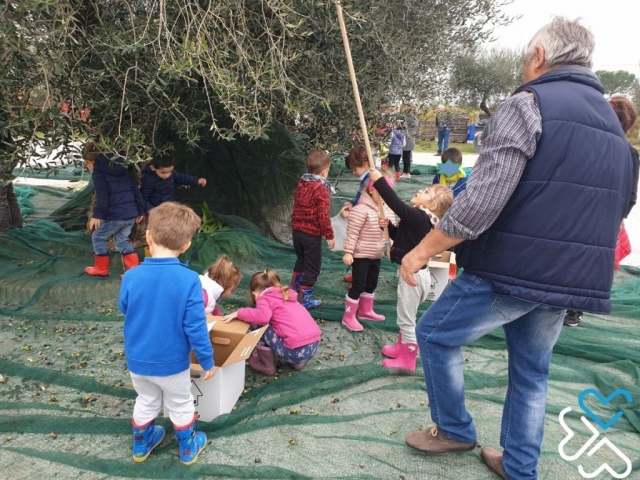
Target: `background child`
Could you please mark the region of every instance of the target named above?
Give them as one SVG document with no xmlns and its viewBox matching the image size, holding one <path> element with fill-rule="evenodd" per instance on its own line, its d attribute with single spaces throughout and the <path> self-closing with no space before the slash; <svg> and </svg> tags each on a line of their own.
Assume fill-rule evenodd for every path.
<svg viewBox="0 0 640 480">
<path fill-rule="evenodd" d="M 316 354 L 321 336 L 321 330 L 308 312 L 297 300 L 297 294 L 294 290 L 282 285 L 279 276 L 274 270 L 269 269 L 253 275 L 250 281 L 251 296 L 256 308 L 243 308 L 225 317 L 225 324 L 235 318 L 254 325 L 269 325 L 256 349 L 249 360 L 249 366 L 255 371 L 268 375 L 275 375 L 276 371 L 274 352 L 278 354 L 285 362 L 291 363 L 295 370 L 301 370 L 312 357 Z"/>
<path fill-rule="evenodd" d="M 146 258 L 142 264 L 124 275 L 120 292 L 118 306 L 124 314 L 124 349 L 134 388 L 138 394 L 133 413 L 133 461 L 142 462 L 163 439 L 165 432 L 163 427 L 155 426 L 155 419 L 165 403 L 178 441 L 181 461 L 188 465 L 194 463 L 206 444 L 205 433 L 195 431 L 195 415 L 194 400 L 191 393 L 190 354 L 192 349 L 205 372 L 202 377 L 205 381 L 213 376 L 213 352 L 207 329 L 201 287 L 197 274 L 180 262 L 177 257 L 189 248 L 192 236 L 200 226 L 201 220 L 189 207 L 172 202 L 167 202 L 151 210 L 146 237 L 153 256 Z"/>
<path fill-rule="evenodd" d="M 394 129 L 392 133 L 391 143 L 389 149 L 389 162 L 394 168 L 397 181 L 401 178 L 400 165 L 400 160 L 402 157 L 403 150 L 405 143 L 405 135 L 403 121 L 397 120 L 394 125 Z"/>
<path fill-rule="evenodd" d="M 140 190 L 144 199 L 145 207 L 147 212 L 152 208 L 164 202 L 176 200 L 176 190 L 178 185 L 197 186 L 205 186 L 208 181 L 204 178 L 199 178 L 190 175 L 182 174 L 174 170 L 175 159 L 171 156 L 166 154 L 164 155 L 157 155 L 142 169 L 142 178 Z"/>
<path fill-rule="evenodd" d="M 456 173 L 451 176 L 448 176 L 443 173 L 435 175 L 433 182 L 433 184 L 440 184 L 452 190 L 455 198 L 458 194 L 466 189 L 467 174 L 466 173 L 462 166 L 462 154 L 460 150 L 456 148 L 449 148 L 442 153 L 441 160 L 443 164 L 450 160 L 459 167 Z"/>
<path fill-rule="evenodd" d="M 359 199 L 362 193 L 366 188 L 369 182 L 369 162 L 366 148 L 362 146 L 358 146 L 353 148 L 345 158 L 345 165 L 347 169 L 351 170 L 353 174 L 359 178 L 360 182 L 358 191 L 352 201 L 344 203 L 340 214 L 342 218 L 347 218 L 351 208 L 358 204 Z"/>
<path fill-rule="evenodd" d="M 330 196 L 336 192 L 326 179 L 328 175 L 330 166 L 330 157 L 324 150 L 312 150 L 305 159 L 307 173 L 302 176 L 295 193 L 291 222 L 293 237 L 293 245 L 297 257 L 292 278 L 291 286 L 296 292 L 301 291 L 303 306 L 308 309 L 318 308 L 322 305 L 322 301 L 313 297 L 314 288 L 320 271 L 322 260 L 322 236 L 326 238 L 331 249 L 335 245 L 330 213 L 331 201 Z"/>
<path fill-rule="evenodd" d="M 373 308 L 374 296 L 374 291 L 377 285 L 380 269 L 380 259 L 384 253 L 385 240 L 383 230 L 378 226 L 379 210 L 377 202 L 379 197 L 372 184 L 360 196 L 358 204 L 352 208 L 349 218 L 345 243 L 343 261 L 347 265 L 352 265 L 353 278 L 352 285 L 345 299 L 345 310 L 342 321 L 343 325 L 353 331 L 362 331 L 364 327 L 357 320 L 383 321 L 385 317 L 374 312 Z M 391 183 L 390 179 L 384 178 L 387 182 Z"/>
<path fill-rule="evenodd" d="M 220 315 L 221 314 L 216 304 L 220 298 L 227 298 L 238 286 L 242 278 L 242 274 L 240 268 L 233 264 L 227 255 L 220 255 L 212 265 L 199 277 L 202 288 L 205 310 L 206 314 Z"/>
<path fill-rule="evenodd" d="M 384 202 L 401 218 L 397 228 L 388 219 L 381 219 L 381 226 L 387 225 L 390 237 L 394 240 L 391 250 L 391 261 L 399 265 L 406 254 L 415 248 L 451 206 L 453 202 L 453 192 L 442 185 L 433 185 L 426 189 L 419 191 L 411 200 L 411 207 L 402 201 L 384 180 L 379 172 L 372 172 L 370 177 Z M 382 367 L 415 373 L 418 350 L 415 333 L 416 319 L 419 305 L 426 300 L 430 289 L 431 281 L 428 266 L 426 265 L 416 275 L 418 286 L 414 287 L 407 284 L 399 277 L 397 291 L 397 323 L 400 330 L 398 340 L 395 345 L 388 345 L 382 348 L 383 355 L 390 357 L 382 362 Z"/>
<path fill-rule="evenodd" d="M 124 164 L 124 158 L 112 153 L 101 154 L 93 143 L 89 141 L 84 150 L 85 164 L 91 173 L 95 194 L 95 205 L 89 224 L 89 229 L 93 230 L 92 239 L 94 255 L 94 265 L 84 268 L 85 273 L 92 276 L 109 276 L 109 250 L 107 246 L 108 239 L 113 236 L 116 249 L 122 254 L 124 269 L 128 270 L 139 265 L 138 256 L 129 240 L 129 236 L 134 225 L 142 220 L 144 213 L 144 204 L 134 179 Z"/>
</svg>

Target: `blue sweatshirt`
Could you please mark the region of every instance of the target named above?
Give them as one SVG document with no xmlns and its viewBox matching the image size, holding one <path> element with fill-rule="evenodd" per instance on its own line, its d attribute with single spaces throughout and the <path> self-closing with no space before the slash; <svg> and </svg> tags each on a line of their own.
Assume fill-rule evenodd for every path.
<svg viewBox="0 0 640 480">
<path fill-rule="evenodd" d="M 176 200 L 176 190 L 179 185 L 185 185 L 194 187 L 198 187 L 198 177 L 180 173 L 174 170 L 166 180 L 161 178 L 151 169 L 151 165 L 149 162 L 142 170 L 142 174 L 140 191 L 144 200 L 145 209 L 147 213 L 154 207 L 166 202 Z"/>
<path fill-rule="evenodd" d="M 195 351 L 196 358 L 205 371 L 214 367 L 213 352 L 206 324 L 202 290 L 198 274 L 189 269 L 176 258 L 146 258 L 140 266 L 126 272 L 122 281 L 118 304 L 119 308 L 125 315 L 123 330 L 125 351 L 128 369 L 135 374 L 149 376 L 170 376 L 189 369 L 191 348 Z"/>
</svg>

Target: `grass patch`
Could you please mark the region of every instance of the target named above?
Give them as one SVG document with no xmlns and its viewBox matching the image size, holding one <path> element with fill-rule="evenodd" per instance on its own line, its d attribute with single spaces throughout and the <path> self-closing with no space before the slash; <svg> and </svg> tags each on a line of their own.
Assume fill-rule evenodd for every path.
<svg viewBox="0 0 640 480">
<path fill-rule="evenodd" d="M 437 150 L 437 141 L 417 141 L 414 151 L 417 152 L 435 153 Z M 452 148 L 457 148 L 464 154 L 473 154 L 473 143 L 456 143 L 450 142 L 449 147 Z"/>
</svg>

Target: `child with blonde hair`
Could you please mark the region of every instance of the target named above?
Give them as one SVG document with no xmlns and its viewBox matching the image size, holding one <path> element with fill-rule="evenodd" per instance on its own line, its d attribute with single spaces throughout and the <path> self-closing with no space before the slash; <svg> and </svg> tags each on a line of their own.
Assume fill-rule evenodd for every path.
<svg viewBox="0 0 640 480">
<path fill-rule="evenodd" d="M 189 207 L 173 202 L 166 202 L 150 210 L 146 239 L 152 254 L 138 267 L 126 272 L 122 282 L 117 306 L 125 316 L 123 327 L 125 355 L 133 386 L 137 394 L 132 416 L 133 446 L 133 461 L 142 463 L 165 436 L 164 427 L 155 424 L 155 419 L 165 404 L 178 441 L 180 461 L 188 465 L 193 464 L 207 444 L 206 434 L 195 430 L 196 415 L 191 388 L 190 366 L 192 349 L 204 371 L 203 380 L 211 379 L 214 371 L 213 351 L 207 329 L 200 284 L 197 274 L 180 262 L 178 257 L 190 247 L 191 239 L 200 226 L 201 220 Z M 149 297 L 149 286 L 159 294 Z"/>
<path fill-rule="evenodd" d="M 233 263 L 228 256 L 223 254 L 219 256 L 213 264 L 211 264 L 203 274 L 199 276 L 202 287 L 205 309 L 206 314 L 220 315 L 220 312 L 216 304 L 220 298 L 227 298 L 238 286 L 242 278 L 242 274 L 240 268 Z"/>
<path fill-rule="evenodd" d="M 295 370 L 301 370 L 316 353 L 322 333 L 308 311 L 297 300 L 297 292 L 289 287 L 282 285 L 279 275 L 274 270 L 268 269 L 254 274 L 250 281 L 251 298 L 255 307 L 243 308 L 224 317 L 225 324 L 236 318 L 247 323 L 259 326 L 269 325 L 253 354 L 249 360 L 249 367 L 253 370 L 266 375 L 275 375 L 276 371 L 274 351 L 286 362 L 291 363 Z"/>
<path fill-rule="evenodd" d="M 407 205 L 387 184 L 379 172 L 371 172 L 371 179 L 379 194 L 389 207 L 401 218 L 397 227 L 385 218 L 380 218 L 380 227 L 388 226 L 389 236 L 394 240 L 390 254 L 391 261 L 400 265 L 405 254 L 414 249 L 440 220 L 453 203 L 454 192 L 444 186 L 437 184 L 417 192 L 411 200 L 411 206 Z M 382 366 L 388 369 L 406 372 L 415 372 L 418 349 L 415 332 L 416 320 L 419 305 L 425 301 L 430 290 L 431 280 L 427 264 L 415 275 L 419 286 L 411 287 L 399 276 L 397 291 L 397 322 L 400 332 L 396 344 L 383 346 L 382 354 L 390 358 L 382 361 Z"/>
<path fill-rule="evenodd" d="M 384 253 L 385 241 L 384 231 L 378 225 L 379 210 L 378 203 L 379 196 L 371 181 L 368 186 L 362 193 L 357 204 L 351 210 L 348 221 L 344 250 L 343 262 L 347 265 L 352 265 L 353 282 L 345 300 L 345 308 L 342 323 L 347 329 L 358 332 L 365 329 L 357 320 L 383 321 L 385 317 L 376 313 L 373 309 L 374 297 L 374 291 L 377 286 L 380 269 L 380 260 Z M 388 185 L 392 185 L 393 179 L 384 177 Z M 380 172 L 372 171 L 370 175 L 375 173 L 381 176 Z"/>
</svg>

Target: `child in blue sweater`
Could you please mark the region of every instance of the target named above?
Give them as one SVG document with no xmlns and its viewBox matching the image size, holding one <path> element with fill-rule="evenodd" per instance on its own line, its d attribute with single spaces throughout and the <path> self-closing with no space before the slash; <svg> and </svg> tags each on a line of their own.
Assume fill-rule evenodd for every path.
<svg viewBox="0 0 640 480">
<path fill-rule="evenodd" d="M 192 349 L 205 372 L 202 378 L 208 381 L 213 375 L 213 352 L 207 328 L 201 285 L 198 274 L 181 263 L 177 257 L 189 248 L 192 237 L 202 221 L 189 207 L 173 202 L 166 202 L 150 211 L 146 238 L 152 254 L 137 268 L 127 271 L 123 277 L 118 305 L 124 316 L 124 348 L 128 367 L 137 396 L 132 418 L 134 442 L 133 447 L 133 461 L 142 463 L 165 436 L 165 429 L 153 423 L 165 403 L 179 444 L 180 460 L 187 465 L 194 463 L 206 444 L 205 433 L 195 431 L 195 415 L 194 400 L 191 393 L 190 354 Z M 150 284 L 159 295 L 151 295 L 149 291 Z"/>
<path fill-rule="evenodd" d="M 179 185 L 206 187 L 207 180 L 175 171 L 174 167 L 175 161 L 173 157 L 169 155 L 156 155 L 143 169 L 140 189 L 145 205 L 146 212 L 159 205 L 164 202 L 176 200 L 176 190 Z"/>
</svg>

